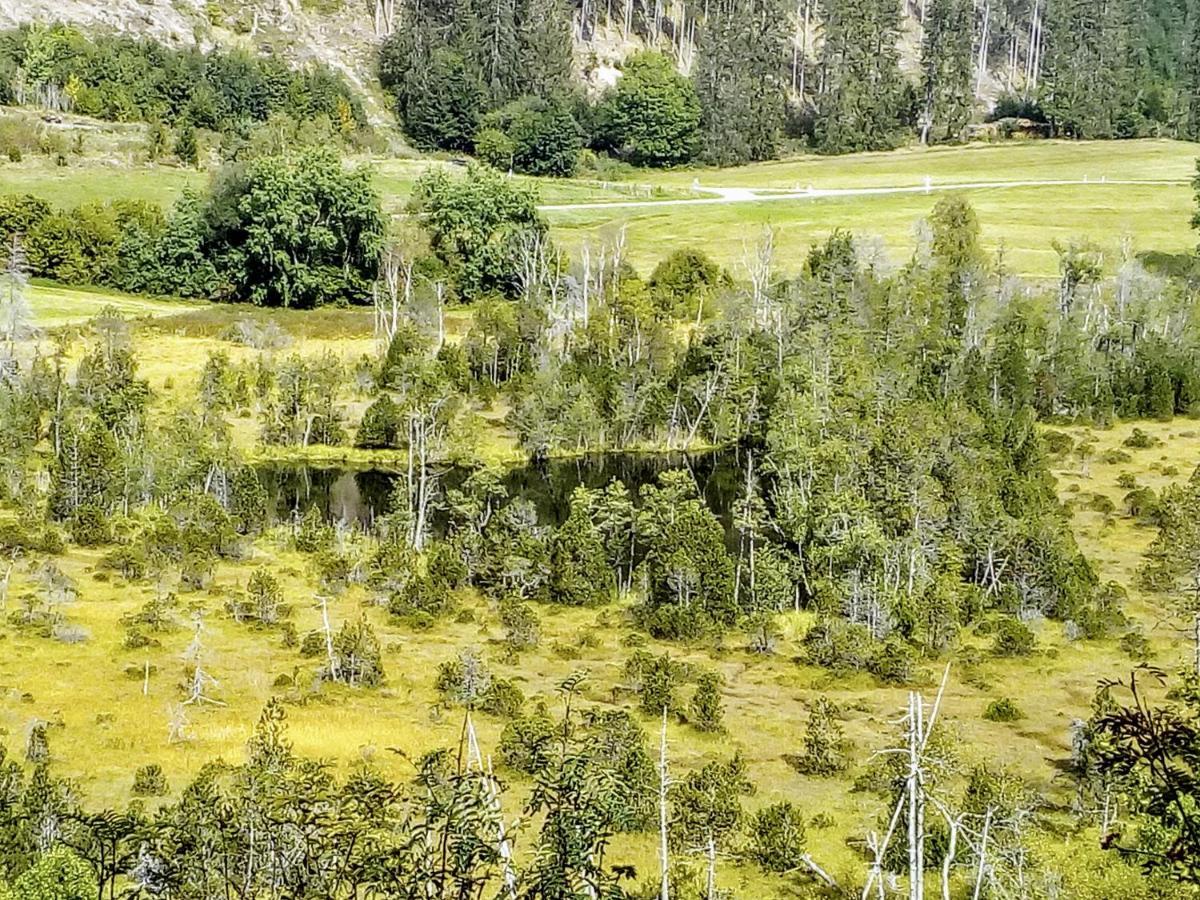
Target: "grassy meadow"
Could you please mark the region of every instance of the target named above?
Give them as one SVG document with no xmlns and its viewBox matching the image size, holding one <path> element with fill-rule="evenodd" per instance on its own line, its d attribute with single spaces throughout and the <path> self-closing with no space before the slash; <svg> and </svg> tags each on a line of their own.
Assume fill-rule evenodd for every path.
<svg viewBox="0 0 1200 900">
<path fill-rule="evenodd" d="M 1054 241 L 1091 240 L 1103 249 L 1110 269 L 1114 271 L 1124 243 L 1135 251 L 1184 252 L 1196 244 L 1189 225 L 1194 203 L 1191 183 L 1200 149 L 1194 144 L 1166 139 L 1104 142 L 1018 141 L 900 150 L 843 157 L 803 156 L 733 168 L 634 172 L 612 181 L 515 177 L 538 191 L 557 239 L 570 252 L 625 228 L 627 258 L 645 274 L 666 254 L 682 247 L 698 247 L 739 275 L 748 244 L 765 226 L 774 229 L 777 266 L 784 273 L 796 272 L 810 245 L 837 229 L 848 229 L 879 250 L 890 264 L 901 264 L 916 247 L 920 224 L 947 187 L 984 182 L 1073 182 L 1053 185 L 962 188 L 978 212 L 985 247 L 1002 256 L 1008 272 L 1031 277 L 1051 277 L 1058 272 Z M 168 205 L 188 187 L 201 188 L 211 174 L 145 160 L 138 126 L 75 121 L 80 143 L 58 166 L 52 157 L 30 153 L 19 163 L 0 161 L 0 193 L 27 190 L 63 207 L 91 200 L 140 199 Z M 371 166 L 386 210 L 401 216 L 418 177 L 432 167 L 460 168 L 453 160 L 358 158 Z M 905 193 L 825 196 L 689 205 L 681 201 L 713 198 L 704 188 L 745 188 L 769 194 L 808 190 L 872 190 L 923 187 L 928 176 L 935 191 Z M 637 206 L 645 201 L 673 201 L 671 205 Z M 0 121 L 24 113 L 0 111 Z"/>
</svg>

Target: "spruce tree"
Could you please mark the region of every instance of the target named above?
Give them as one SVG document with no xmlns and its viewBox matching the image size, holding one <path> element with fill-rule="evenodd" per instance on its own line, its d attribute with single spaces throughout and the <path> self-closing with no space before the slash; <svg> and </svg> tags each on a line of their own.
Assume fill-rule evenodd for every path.
<svg viewBox="0 0 1200 900">
<path fill-rule="evenodd" d="M 779 0 L 715 0 L 711 3 L 701 39 L 695 82 L 701 106 L 701 154 L 706 162 L 716 165 L 732 165 L 773 158 L 778 152 L 785 109 L 786 16 Z"/>
<path fill-rule="evenodd" d="M 926 11 L 921 49 L 921 90 L 923 106 L 921 121 L 921 143 L 955 139 L 970 120 L 973 102 L 972 92 L 973 8 L 971 0 L 932 0 Z"/>
<path fill-rule="evenodd" d="M 899 57 L 900 9 L 897 0 L 823 0 L 822 9 L 825 26 L 825 38 L 820 61 L 820 88 L 816 103 L 815 141 L 819 150 L 826 153 L 840 153 L 888 148 L 894 143 L 900 112 L 900 87 Z"/>
</svg>

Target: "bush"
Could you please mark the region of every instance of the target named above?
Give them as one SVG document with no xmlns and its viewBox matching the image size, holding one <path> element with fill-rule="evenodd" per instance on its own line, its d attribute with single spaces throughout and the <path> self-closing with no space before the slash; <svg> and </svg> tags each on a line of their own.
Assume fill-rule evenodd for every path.
<svg viewBox="0 0 1200 900">
<path fill-rule="evenodd" d="M 844 737 L 843 729 L 839 721 L 840 711 L 836 704 L 827 697 L 819 696 L 810 707 L 802 754 L 785 754 L 784 760 L 801 774 L 826 777 L 845 771 L 849 765 L 848 753 L 850 746 Z"/>
<path fill-rule="evenodd" d="M 1036 644 L 1036 638 L 1032 630 L 1018 619 L 1005 616 L 996 621 L 992 650 L 995 655 L 1003 657 L 1019 657 L 1026 656 L 1032 653 Z"/>
<path fill-rule="evenodd" d="M 982 715 L 985 720 L 996 722 L 1013 722 L 1025 718 L 1024 714 L 1014 701 L 1008 698 L 1003 698 L 989 702 Z"/>
<path fill-rule="evenodd" d="M 688 722 L 701 731 L 715 733 L 724 731 L 723 720 L 724 711 L 721 690 L 722 679 L 716 672 L 703 672 L 696 679 L 696 689 L 688 708 Z"/>
<path fill-rule="evenodd" d="M 95 900 L 99 895 L 99 889 L 90 865 L 68 850 L 60 847 L 40 855 L 32 866 L 24 871 L 13 883 L 13 892 L 18 900 Z"/>
<path fill-rule="evenodd" d="M 475 648 L 467 648 L 460 652 L 458 656 L 439 665 L 434 685 L 435 689 L 449 702 L 470 708 L 481 707 L 486 700 L 492 687 L 493 680 L 489 667 Z"/>
<path fill-rule="evenodd" d="M 510 719 L 519 716 L 526 700 L 523 693 L 511 680 L 501 679 L 494 679 L 486 692 L 480 705 L 482 711 L 501 718 Z"/>
<path fill-rule="evenodd" d="M 1119 649 L 1136 662 L 1146 662 L 1154 655 L 1148 639 L 1139 631 L 1132 630 L 1123 635 L 1119 643 Z"/>
<path fill-rule="evenodd" d="M 169 792 L 165 776 L 160 765 L 156 764 L 150 764 L 138 768 L 135 773 L 132 792 L 135 796 L 148 797 L 159 797 L 164 796 Z"/>
<path fill-rule="evenodd" d="M 582 133 L 568 106 L 561 100 L 523 97 L 488 115 L 484 120 L 485 131 L 476 137 L 476 147 L 482 139 L 490 155 L 501 154 L 500 162 L 504 167 L 503 152 L 509 150 L 507 163 L 517 172 L 540 176 L 570 177 L 575 173 L 583 144 Z M 504 140 L 498 142 L 497 135 L 503 136 Z"/>
<path fill-rule="evenodd" d="M 498 746 L 498 751 L 501 761 L 508 767 L 520 772 L 532 775 L 545 771 L 549 763 L 552 744 L 558 733 L 553 722 L 543 708 L 529 715 L 522 715 L 509 720 L 502 731 Z"/>
<path fill-rule="evenodd" d="M 766 872 L 782 874 L 793 871 L 803 864 L 806 844 L 806 834 L 803 813 L 789 801 L 783 801 L 760 810 L 754 814 L 749 824 L 749 857 Z"/>
<path fill-rule="evenodd" d="M 664 710 L 672 712 L 678 709 L 676 694 L 682 675 L 680 667 L 666 654 L 657 657 L 645 651 L 637 651 L 627 661 L 624 668 L 625 673 L 639 697 L 642 710 L 651 716 L 660 716 Z"/>
<path fill-rule="evenodd" d="M 540 640 L 540 624 L 537 616 L 529 606 L 521 602 L 519 598 L 509 597 L 500 603 L 500 619 L 505 631 L 505 643 L 513 652 L 535 648 Z"/>
<path fill-rule="evenodd" d="M 1149 449 L 1161 444 L 1161 440 L 1147 433 L 1140 428 L 1135 427 L 1132 431 L 1131 435 L 1122 442 L 1123 446 L 1133 449 Z"/>
</svg>

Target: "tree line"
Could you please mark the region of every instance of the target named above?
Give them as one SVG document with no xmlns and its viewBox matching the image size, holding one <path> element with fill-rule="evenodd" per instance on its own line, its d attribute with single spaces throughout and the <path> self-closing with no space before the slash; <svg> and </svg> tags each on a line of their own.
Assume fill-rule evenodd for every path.
<svg viewBox="0 0 1200 900">
<path fill-rule="evenodd" d="M 495 165 L 535 174 L 572 175 L 584 147 L 639 165 L 736 164 L 773 158 L 791 141 L 829 154 L 886 149 L 917 137 L 923 142 L 960 140 L 976 118 L 1032 117 L 1046 135 L 1122 139 L 1149 134 L 1195 136 L 1195 50 L 1189 30 L 1198 13 L 1185 1 L 1027 0 L 1006 4 L 943 0 L 921 5 L 916 24 L 919 47 L 915 73 L 902 73 L 900 48 L 905 14 L 897 0 L 801 0 L 794 10 L 782 0 L 713 3 L 669 13 L 627 5 L 622 22 L 605 24 L 642 37 L 649 47 L 623 60 L 617 84 L 591 99 L 573 75 L 572 47 L 585 48 L 610 10 L 594 4 L 506 2 L 494 3 L 455 2 L 411 4 L 406 23 L 382 44 L 379 67 L 382 84 L 394 95 L 399 124 L 421 148 L 474 153 Z"/>
<path fill-rule="evenodd" d="M 174 49 L 150 39 L 119 35 L 86 35 L 74 25 L 58 23 L 26 25 L 0 33 L 0 103 L 41 107 L 59 112 L 69 111 L 114 121 L 138 121 L 170 126 L 185 133 L 196 128 L 225 133 L 230 141 L 247 135 L 254 124 L 282 115 L 298 122 L 323 118 L 332 124 L 334 132 L 349 137 L 367 124 L 361 100 L 341 76 L 319 63 L 296 69 L 277 57 L 237 50 Z"/>
</svg>

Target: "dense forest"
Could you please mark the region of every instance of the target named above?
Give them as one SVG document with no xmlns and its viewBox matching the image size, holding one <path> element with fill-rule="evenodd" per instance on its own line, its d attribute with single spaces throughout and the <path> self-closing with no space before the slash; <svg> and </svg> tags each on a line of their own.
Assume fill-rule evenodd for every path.
<svg viewBox="0 0 1200 900">
<path fill-rule="evenodd" d="M 1030 117 L 1045 135 L 1117 139 L 1148 134 L 1196 136 L 1197 50 L 1192 35 L 1200 10 L 1182 0 L 1056 0 L 1001 3 L 946 0 L 923 4 L 915 26 L 917 48 L 914 71 L 901 71 L 906 19 L 898 0 L 801 0 L 794 10 L 782 0 L 710 3 L 672 18 L 657 6 L 584 4 L 578 9 L 556 2 L 475 2 L 464 0 L 406 6 L 405 25 L 384 43 L 380 59 L 380 80 L 394 94 L 400 124 L 419 147 L 470 152 L 526 170 L 563 174 L 565 165 L 547 161 L 565 149 L 547 145 L 537 135 L 571 133 L 575 150 L 585 144 L 639 164 L 676 164 L 694 159 L 720 165 L 773 158 L 788 139 L 830 154 L 893 147 L 915 136 L 926 142 L 961 139 L 968 124 L 979 118 Z M 572 77 L 572 48 L 581 36 L 594 35 L 603 27 L 644 37 L 651 49 L 622 63 L 626 78 L 595 98 L 586 97 Z M 646 154 L 643 142 L 672 142 L 677 152 L 667 157 Z M 646 57 L 661 50 L 667 55 L 655 65 Z"/>
<path fill-rule="evenodd" d="M 471 153 L 496 166 L 539 175 L 571 175 L 584 148 L 636 165 L 731 164 L 774 158 L 786 147 L 806 146 L 825 154 L 884 149 L 912 141 L 959 141 L 974 122 L 991 121 L 997 135 L 1029 130 L 1048 136 L 1123 138 L 1152 135 L 1192 138 L 1200 134 L 1200 12 L 1190 0 L 932 0 L 911 13 L 896 0 L 772 0 L 708 3 L 698 7 L 535 0 L 410 0 L 392 6 L 378 56 L 378 76 L 407 138 L 420 149 Z M 226 158 L 243 153 L 255 124 L 277 116 L 296 123 L 320 119 L 331 134 L 369 143 L 361 101 L 339 76 L 320 66 L 293 71 L 280 58 L 235 51 L 178 51 L 129 37 L 86 37 L 72 27 L 23 26 L 0 39 L 0 102 L 68 109 L 118 121 L 143 120 L 183 131 L 184 161 L 195 161 L 193 128 L 219 132 Z M 637 40 L 619 62 L 619 74 L 595 82 L 596 40 Z"/>
</svg>

